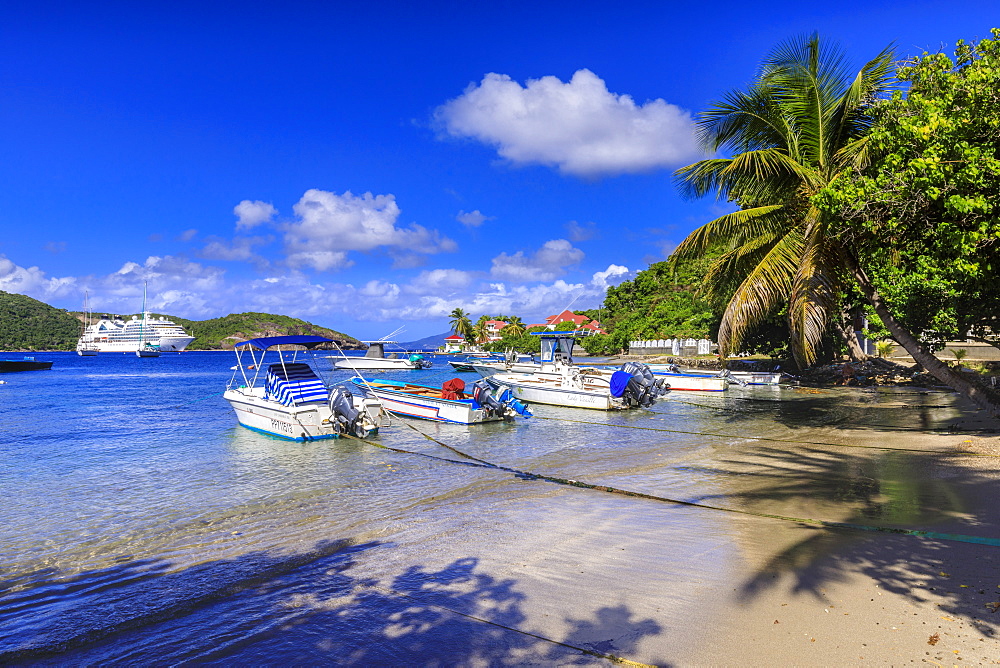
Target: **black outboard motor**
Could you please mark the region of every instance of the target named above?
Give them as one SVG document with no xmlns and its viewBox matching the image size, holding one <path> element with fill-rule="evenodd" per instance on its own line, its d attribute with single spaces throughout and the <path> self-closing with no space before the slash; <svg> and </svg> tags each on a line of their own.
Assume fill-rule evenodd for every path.
<svg viewBox="0 0 1000 668">
<path fill-rule="evenodd" d="M 647 365 L 634 362 L 627 362 L 621 366 L 621 371 L 631 375 L 623 395 L 631 403 L 638 406 L 652 406 L 656 398 L 664 391 L 663 384 L 655 378 Z"/>
<path fill-rule="evenodd" d="M 492 395 L 492 388 L 485 380 L 481 379 L 472 384 L 472 397 L 484 410 L 488 416 L 502 416 L 506 417 L 509 412 L 508 408 L 496 400 Z"/>
<path fill-rule="evenodd" d="M 335 421 L 335 428 L 338 433 L 352 433 L 360 437 L 364 437 L 363 414 L 354 406 L 352 393 L 343 387 L 334 387 L 330 390 L 329 407 L 332 413 L 331 420 Z"/>
</svg>

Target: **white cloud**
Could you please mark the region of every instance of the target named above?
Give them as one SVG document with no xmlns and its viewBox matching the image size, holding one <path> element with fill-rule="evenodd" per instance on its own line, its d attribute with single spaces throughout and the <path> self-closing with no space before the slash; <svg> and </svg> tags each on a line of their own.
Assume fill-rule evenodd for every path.
<svg viewBox="0 0 1000 668">
<path fill-rule="evenodd" d="M 414 222 L 405 228 L 396 226 L 400 211 L 393 195 L 374 195 L 370 192 L 358 197 L 348 191 L 342 195 L 310 188 L 293 208 L 299 220 L 287 225 L 285 238 L 288 264 L 293 267 L 311 267 L 321 271 L 343 268 L 353 263 L 347 257 L 348 251 L 371 251 L 381 247 L 408 253 L 430 254 L 455 251 L 457 247 L 453 241 Z"/>
<path fill-rule="evenodd" d="M 72 277 L 56 278 L 48 278 L 45 272 L 36 266 L 26 268 L 18 265 L 0 253 L 0 290 L 16 294 L 23 294 L 42 301 L 64 297 L 72 293 L 75 289 L 76 279 Z"/>
<path fill-rule="evenodd" d="M 467 212 L 460 210 L 455 219 L 467 227 L 479 227 L 485 221 L 495 219 L 492 217 L 486 216 L 478 210 Z"/>
<path fill-rule="evenodd" d="M 522 250 L 512 255 L 502 253 L 493 259 L 490 273 L 494 278 L 518 282 L 542 282 L 554 280 L 569 265 L 579 263 L 584 257 L 584 252 L 574 247 L 565 239 L 548 240 L 537 252 L 527 257 Z"/>
<path fill-rule="evenodd" d="M 565 225 L 570 241 L 575 242 L 579 242 L 586 241 L 596 236 L 597 232 L 597 224 L 591 221 L 582 224 L 574 220 L 569 222 Z"/>
<path fill-rule="evenodd" d="M 253 201 L 249 200 L 244 200 L 235 206 L 233 212 L 237 216 L 236 229 L 250 229 L 266 222 L 270 222 L 278 212 L 272 204 L 257 200 Z"/>
<path fill-rule="evenodd" d="M 539 164 L 555 166 L 564 173 L 588 177 L 610 174 L 642 172 L 680 164 L 698 158 L 701 153 L 695 138 L 695 127 L 690 113 L 659 98 L 637 106 L 630 96 L 611 93 L 603 80 L 587 69 L 580 69 L 565 83 L 552 75 L 529 81 L 523 87 L 508 76 L 494 73 L 487 74 L 478 85 L 472 84 L 458 97 L 447 102 L 435 111 L 435 118 L 449 135 L 474 139 L 497 148 L 499 155 L 515 164 Z"/>
<path fill-rule="evenodd" d="M 590 284 L 603 291 L 610 287 L 618 284 L 632 277 L 632 272 L 626 267 L 620 265 L 610 264 L 606 270 L 594 273 Z"/>
<path fill-rule="evenodd" d="M 184 231 L 179 235 L 178 239 L 185 242 L 190 241 L 195 238 L 198 232 L 197 229 L 192 228 Z"/>
<path fill-rule="evenodd" d="M 197 253 L 200 257 L 211 260 L 238 261 L 250 262 L 259 266 L 266 266 L 267 261 L 254 252 L 254 247 L 264 245 L 272 241 L 271 237 L 253 236 L 255 237 L 236 237 L 230 242 L 215 238 L 210 239 L 203 249 Z"/>
<path fill-rule="evenodd" d="M 445 293 L 451 295 L 468 287 L 474 278 L 474 273 L 455 269 L 435 269 L 422 272 L 412 280 L 406 288 L 407 292 L 418 294 L 440 294 Z"/>
</svg>

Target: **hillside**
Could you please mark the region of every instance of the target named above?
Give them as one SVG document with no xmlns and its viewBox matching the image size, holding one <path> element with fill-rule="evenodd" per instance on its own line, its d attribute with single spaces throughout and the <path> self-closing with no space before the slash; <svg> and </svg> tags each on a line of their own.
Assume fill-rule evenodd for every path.
<svg viewBox="0 0 1000 668">
<path fill-rule="evenodd" d="M 250 312 L 252 313 L 231 314 L 224 317 L 200 321 L 195 321 L 168 315 L 164 316 L 180 325 L 196 339 L 187 349 L 192 350 L 208 350 L 231 349 L 235 343 L 249 339 L 267 336 L 290 335 L 306 335 L 321 336 L 332 339 L 343 349 L 360 349 L 366 347 L 356 339 L 340 332 L 312 324 L 297 318 L 271 314 Z"/>
<path fill-rule="evenodd" d="M 82 329 L 83 313 L 60 310 L 27 296 L 0 291 L 0 351 L 74 350 Z M 292 317 L 262 313 L 241 313 L 202 321 L 190 320 L 166 314 L 158 314 L 179 324 L 195 339 L 187 350 L 210 350 L 231 349 L 236 342 L 257 337 L 283 335 L 315 335 L 333 339 L 343 349 L 361 349 L 365 346 L 351 336 Z"/>
<path fill-rule="evenodd" d="M 27 296 L 0 291 L 0 350 L 11 351 L 56 350 L 73 350 L 81 332 L 81 326 L 79 320 L 67 311 L 55 308 Z"/>
</svg>

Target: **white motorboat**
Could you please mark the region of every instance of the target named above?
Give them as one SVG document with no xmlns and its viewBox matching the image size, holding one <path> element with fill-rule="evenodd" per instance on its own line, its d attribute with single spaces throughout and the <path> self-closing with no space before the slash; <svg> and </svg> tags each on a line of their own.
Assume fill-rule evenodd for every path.
<svg viewBox="0 0 1000 668">
<path fill-rule="evenodd" d="M 447 381 L 440 387 L 389 380 L 365 380 L 355 377 L 354 382 L 362 388 L 370 390 L 380 401 L 387 413 L 448 423 L 469 424 L 513 419 L 516 413 L 530 418 L 531 412 L 508 391 L 501 392 L 494 398 L 493 390 L 485 380 L 480 379 L 472 384 L 467 392 L 464 380 L 457 378 Z"/>
<path fill-rule="evenodd" d="M 377 341 L 363 341 L 368 347 L 366 354 L 362 356 L 348 356 L 342 353 L 336 356 L 328 356 L 336 369 L 363 370 L 393 370 L 424 369 L 432 367 L 432 363 L 421 355 L 416 353 L 408 355 L 404 352 L 402 357 L 397 353 L 392 353 L 387 357 L 385 353 L 385 345 L 398 344 L 396 341 L 379 340 Z"/>
<path fill-rule="evenodd" d="M 694 369 L 683 369 L 674 364 L 652 364 L 648 365 L 655 375 L 666 375 L 688 379 L 696 377 L 715 378 L 722 378 L 728 381 L 729 385 L 745 386 L 750 385 L 778 385 L 784 375 L 779 371 L 770 372 L 762 371 L 737 371 L 723 370 L 719 372 L 711 372 Z M 677 384 L 685 384 L 685 380 L 679 380 Z M 674 387 L 674 389 L 689 389 L 682 387 Z M 687 384 L 697 384 L 692 381 L 687 381 Z"/>
<path fill-rule="evenodd" d="M 250 429 L 296 441 L 338 438 L 343 434 L 366 437 L 377 433 L 382 417 L 381 402 L 375 397 L 353 392 L 342 386 L 328 387 L 309 361 L 300 360 L 300 351 L 296 350 L 290 361 L 280 354 L 281 348 L 290 346 L 311 350 L 321 345 L 336 344 L 330 339 L 314 336 L 295 335 L 257 338 L 237 344 L 234 348 L 237 358 L 234 374 L 223 395 L 233 408 L 240 424 Z M 269 348 L 278 348 L 278 360 L 268 364 L 265 358 Z"/>
<path fill-rule="evenodd" d="M 541 351 L 539 363 L 526 372 L 515 371 L 513 363 L 508 370 L 495 370 L 484 377 L 490 385 L 502 392 L 509 389 L 516 398 L 526 402 L 604 410 L 613 410 L 652 405 L 658 396 L 669 387 L 663 381 L 657 382 L 646 366 L 631 361 L 614 371 L 573 365 L 571 355 L 573 345 L 578 332 L 537 332 L 541 339 Z"/>
</svg>

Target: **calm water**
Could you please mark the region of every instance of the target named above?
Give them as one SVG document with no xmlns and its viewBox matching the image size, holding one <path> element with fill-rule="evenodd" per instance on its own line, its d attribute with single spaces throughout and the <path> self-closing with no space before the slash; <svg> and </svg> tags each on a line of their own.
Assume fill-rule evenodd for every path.
<svg viewBox="0 0 1000 668">
<path fill-rule="evenodd" d="M 620 414 L 533 406 L 537 418 L 469 427 L 396 420 L 374 442 L 421 454 L 398 453 L 350 440 L 292 443 L 241 428 L 221 396 L 234 362 L 231 353 L 193 352 L 146 359 L 112 353 L 84 359 L 68 353 L 37 354 L 56 363 L 50 371 L 0 375 L 0 553 L 0 664 L 205 663 L 403 665 L 605 664 L 589 651 L 653 662 L 670 659 L 669 647 L 714 614 L 714 594 L 749 578 L 747 551 L 762 551 L 761 532 L 786 530 L 770 520 L 560 485 L 470 463 L 423 435 L 504 467 L 716 506 L 896 526 L 935 527 L 966 507 L 975 476 L 946 475 L 958 465 L 923 461 L 919 453 L 840 447 L 914 444 L 922 431 L 954 424 L 956 413 L 947 394 L 823 391 L 794 388 L 739 389 L 722 394 L 676 393 L 651 409 Z M 440 356 L 432 370 L 390 374 L 437 384 L 455 375 Z"/>
</svg>

